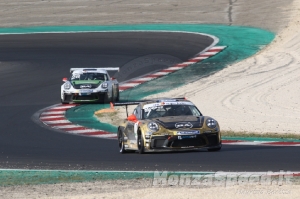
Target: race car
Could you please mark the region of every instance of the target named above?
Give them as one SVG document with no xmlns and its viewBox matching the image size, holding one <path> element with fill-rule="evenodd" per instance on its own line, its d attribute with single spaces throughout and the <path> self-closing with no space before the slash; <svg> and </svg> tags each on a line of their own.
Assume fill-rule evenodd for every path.
<svg viewBox="0 0 300 199">
<path fill-rule="evenodd" d="M 77 103 L 90 102 L 105 103 L 110 102 L 119 101 L 119 84 L 117 80 L 110 77 L 107 71 L 110 70 L 119 70 L 119 68 L 71 68 L 70 71 L 71 75 L 70 78 L 63 78 L 63 83 L 61 87 L 61 103 L 65 104 L 70 103 Z"/>
<path fill-rule="evenodd" d="M 158 99 L 147 100 L 119 103 L 113 103 L 114 106 L 126 106 L 126 111 L 128 105 L 137 105 L 132 114 L 128 116 L 128 110 L 127 113 L 127 117 L 120 125 L 117 132 L 119 149 L 120 153 L 125 153 L 135 151 L 139 152 L 141 154 L 147 152 L 155 152 L 178 151 L 206 149 L 209 151 L 219 151 L 222 146 L 221 140 L 220 127 L 217 121 L 211 117 L 207 116 L 203 116 L 196 106 L 190 101 L 183 98 L 162 98 Z"/>
</svg>

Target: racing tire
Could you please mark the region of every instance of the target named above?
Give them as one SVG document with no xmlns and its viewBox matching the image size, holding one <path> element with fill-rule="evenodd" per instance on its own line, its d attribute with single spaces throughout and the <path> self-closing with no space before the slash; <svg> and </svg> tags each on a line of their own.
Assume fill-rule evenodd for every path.
<svg viewBox="0 0 300 199">
<path fill-rule="evenodd" d="M 117 91 L 117 95 L 115 101 L 118 102 L 119 102 L 119 88 Z"/>
<path fill-rule="evenodd" d="M 69 104 L 69 102 L 65 102 L 65 101 L 61 99 L 61 103 L 64 104 Z"/>
<path fill-rule="evenodd" d="M 113 89 L 112 91 L 112 95 L 110 100 L 109 103 L 112 102 L 112 103 L 115 102 Z"/>
<path fill-rule="evenodd" d="M 145 151 L 144 144 L 144 140 L 142 135 L 141 134 L 140 132 L 138 135 L 137 145 L 138 143 L 138 152 L 139 154 L 143 154 Z"/>
<path fill-rule="evenodd" d="M 220 151 L 222 147 L 220 146 L 221 147 L 206 149 L 210 152 L 213 152 Z"/>
<path fill-rule="evenodd" d="M 105 93 L 103 99 L 103 101 L 104 105 L 105 103 L 109 103 L 110 101 L 108 97 L 108 95 L 109 94 Z"/>
<path fill-rule="evenodd" d="M 123 139 L 124 141 L 124 136 L 122 131 L 120 129 L 118 132 L 118 140 L 119 148 L 119 152 L 123 154 L 126 153 L 127 153 L 129 152 L 125 150 L 124 142 Z"/>
</svg>

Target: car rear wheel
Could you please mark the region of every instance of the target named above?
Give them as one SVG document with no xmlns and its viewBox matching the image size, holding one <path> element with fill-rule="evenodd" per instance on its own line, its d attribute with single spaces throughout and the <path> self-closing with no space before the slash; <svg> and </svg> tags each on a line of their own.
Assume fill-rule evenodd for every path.
<svg viewBox="0 0 300 199">
<path fill-rule="evenodd" d="M 124 140 L 124 136 L 122 130 L 119 130 L 118 133 L 118 137 L 119 151 L 121 153 L 127 153 L 126 149 L 125 151 Z"/>
<path fill-rule="evenodd" d="M 143 154 L 145 152 L 144 145 L 144 140 L 142 135 L 141 134 L 140 132 L 138 135 L 138 144 L 137 142 L 138 146 L 138 150 L 139 154 Z"/>
</svg>

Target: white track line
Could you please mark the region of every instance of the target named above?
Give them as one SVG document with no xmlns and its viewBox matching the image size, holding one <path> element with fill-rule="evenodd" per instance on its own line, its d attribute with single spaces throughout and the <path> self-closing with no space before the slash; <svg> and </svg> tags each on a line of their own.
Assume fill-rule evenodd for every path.
<svg viewBox="0 0 300 199">
<path fill-rule="evenodd" d="M 64 123 L 68 123 L 73 124 L 68 120 L 60 120 L 50 121 L 46 121 L 40 120 L 44 123 L 49 124 L 57 124 Z"/>
<path fill-rule="evenodd" d="M 68 125 L 54 126 L 52 127 L 55 128 L 60 129 L 71 128 L 77 128 L 84 127 L 79 125 L 73 124 L 66 124 Z"/>
<path fill-rule="evenodd" d="M 60 118 L 64 117 L 63 113 L 62 115 L 56 116 L 41 116 L 40 118 L 41 120 L 45 119 L 49 119 Z"/>
<path fill-rule="evenodd" d="M 46 111 L 42 113 L 41 116 L 45 115 L 56 114 L 60 114 L 64 115 L 66 111 L 52 111 L 48 112 Z"/>
<path fill-rule="evenodd" d="M 105 131 L 97 129 L 85 129 L 83 130 L 77 130 L 65 131 L 67 132 L 75 134 L 86 133 L 99 132 L 100 131 L 101 133 L 101 131 L 105 132 Z M 86 128 L 88 128 L 87 126 Z"/>
</svg>

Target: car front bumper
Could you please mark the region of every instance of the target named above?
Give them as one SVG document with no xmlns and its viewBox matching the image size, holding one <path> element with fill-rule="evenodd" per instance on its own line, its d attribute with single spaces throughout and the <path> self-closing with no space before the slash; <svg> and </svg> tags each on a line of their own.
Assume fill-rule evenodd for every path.
<svg viewBox="0 0 300 199">
<path fill-rule="evenodd" d="M 180 136 L 176 135 L 168 136 L 170 135 L 160 136 L 152 136 L 151 139 L 145 139 L 145 149 L 148 151 L 172 151 L 191 150 L 203 148 L 217 148 L 221 146 L 221 142 L 220 138 L 219 133 L 201 133 L 203 134 L 195 135 L 188 135 Z"/>
<path fill-rule="evenodd" d="M 105 95 L 107 95 L 107 92 L 95 92 L 86 94 L 74 93 L 64 93 L 63 96 L 63 101 L 66 102 L 70 102 L 68 103 L 75 102 L 97 102 L 101 101 L 105 99 Z"/>
</svg>

